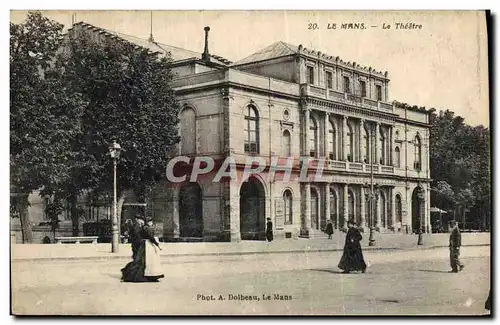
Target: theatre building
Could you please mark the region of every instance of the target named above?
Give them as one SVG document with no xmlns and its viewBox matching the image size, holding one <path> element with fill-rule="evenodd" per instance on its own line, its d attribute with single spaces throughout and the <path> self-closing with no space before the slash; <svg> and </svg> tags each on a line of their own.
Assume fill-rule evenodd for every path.
<svg viewBox="0 0 500 325">
<path fill-rule="evenodd" d="M 168 241 L 209 241 L 263 239 L 267 217 L 273 220 L 275 238 L 286 240 L 291 238 L 324 236 L 323 231 L 329 219 L 337 229 L 345 229 L 347 220 L 352 219 L 366 232 L 372 226 L 380 233 L 430 231 L 429 112 L 399 107 L 390 100 L 389 73 L 343 60 L 331 53 L 327 53 L 278 41 L 255 53 L 234 63 L 210 53 L 208 43 L 209 29 L 205 27 L 205 47 L 202 54 L 108 31 L 104 32 L 157 51 L 170 51 L 174 60 L 173 69 L 178 75 L 172 84 L 182 108 L 180 112 L 180 143 L 171 156 L 203 157 L 212 157 L 216 163 L 213 171 L 190 182 L 187 167 L 187 181 L 180 183 L 162 182 L 155 188 L 151 203 L 153 218 L 163 224 L 163 240 Z M 268 167 L 273 159 L 281 161 L 293 156 L 292 177 L 286 181 L 279 172 L 271 179 L 269 167 L 244 182 L 238 178 L 213 181 L 220 165 L 228 156 L 234 159 L 240 176 L 248 157 L 265 159 Z M 311 174 L 324 161 L 320 179 L 300 180 L 300 157 L 308 157 Z M 100 29 L 81 23 L 80 28 Z"/>
</svg>

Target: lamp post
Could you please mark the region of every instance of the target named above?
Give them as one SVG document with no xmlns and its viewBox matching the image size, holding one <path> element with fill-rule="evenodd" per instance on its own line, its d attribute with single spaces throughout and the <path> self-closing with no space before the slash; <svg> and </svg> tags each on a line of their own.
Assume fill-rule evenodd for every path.
<svg viewBox="0 0 500 325">
<path fill-rule="evenodd" d="M 113 142 L 109 147 L 110 156 L 113 161 L 113 173 L 114 183 L 113 190 L 114 194 L 113 203 L 112 231 L 112 253 L 117 253 L 119 249 L 119 238 L 118 227 L 117 204 L 117 162 L 120 156 L 121 146 L 114 139 Z"/>
</svg>

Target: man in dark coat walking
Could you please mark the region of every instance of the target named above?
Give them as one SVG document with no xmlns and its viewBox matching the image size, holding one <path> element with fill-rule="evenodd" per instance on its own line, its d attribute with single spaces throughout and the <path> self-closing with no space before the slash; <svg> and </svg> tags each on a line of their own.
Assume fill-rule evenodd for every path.
<svg viewBox="0 0 500 325">
<path fill-rule="evenodd" d="M 273 239 L 273 225 L 271 219 L 272 218 L 267 218 L 266 231 L 266 237 L 267 241 L 271 242 Z"/>
<path fill-rule="evenodd" d="M 332 220 L 328 220 L 328 222 L 326 228 L 326 232 L 328 235 L 329 236 L 328 239 L 332 239 L 332 234 L 334 233 L 333 229 L 333 225 L 331 221 Z"/>
<path fill-rule="evenodd" d="M 459 256 L 460 256 L 461 238 L 461 234 L 457 222 L 453 220 L 450 224 L 451 232 L 449 240 L 450 258 L 450 264 L 452 269 L 449 273 L 457 273 L 463 270 L 464 266 L 460 261 Z"/>
</svg>

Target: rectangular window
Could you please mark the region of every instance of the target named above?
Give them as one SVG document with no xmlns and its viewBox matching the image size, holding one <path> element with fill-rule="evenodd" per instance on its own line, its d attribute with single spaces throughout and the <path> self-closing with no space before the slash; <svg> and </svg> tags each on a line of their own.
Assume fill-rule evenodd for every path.
<svg viewBox="0 0 500 325">
<path fill-rule="evenodd" d="M 326 71 L 326 78 L 327 88 L 329 89 L 333 89 L 333 76 L 332 72 Z"/>
<path fill-rule="evenodd" d="M 360 83 L 361 98 L 362 97 L 366 97 L 366 82 L 361 80 Z"/>
<path fill-rule="evenodd" d="M 346 93 L 350 93 L 350 81 L 349 77 L 345 76 L 343 77 L 344 87 L 344 92 Z"/>
<path fill-rule="evenodd" d="M 382 86 L 380 85 L 376 85 L 376 91 L 377 97 L 377 101 L 382 101 Z"/>
<path fill-rule="evenodd" d="M 307 79 L 309 84 L 314 85 L 314 68 L 315 67 L 309 66 L 307 68 Z"/>
</svg>

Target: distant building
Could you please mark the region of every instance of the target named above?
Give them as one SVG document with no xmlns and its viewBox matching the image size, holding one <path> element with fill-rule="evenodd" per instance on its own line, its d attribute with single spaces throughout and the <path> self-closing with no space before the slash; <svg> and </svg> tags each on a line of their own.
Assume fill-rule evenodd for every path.
<svg viewBox="0 0 500 325">
<path fill-rule="evenodd" d="M 399 108 L 389 101 L 389 75 L 314 50 L 281 42 L 277 42 L 235 63 L 210 54 L 207 41 L 209 29 L 205 28 L 205 48 L 202 54 L 105 30 L 81 22 L 73 27 L 94 32 L 103 37 L 117 37 L 157 52 L 170 52 L 174 61 L 173 70 L 177 75 L 173 85 L 182 107 L 180 114 L 180 130 L 181 142 L 172 156 L 211 157 L 220 165 L 228 156 L 234 157 L 240 175 L 248 157 L 263 157 L 269 164 L 272 159 L 294 158 L 291 181 L 282 182 L 278 172 L 275 181 L 269 181 L 269 168 L 245 182 L 235 181 L 212 182 L 216 170 L 192 183 L 172 184 L 166 180 L 157 185 L 151 203 L 153 217 L 163 223 L 164 240 L 239 240 L 264 238 L 266 217 L 271 217 L 275 230 L 275 238 L 312 237 L 321 236 L 329 218 L 337 229 L 345 227 L 348 219 L 354 219 L 364 231 L 371 225 L 381 232 L 413 232 L 421 227 L 426 233 L 430 231 L 429 112 Z M 312 158 L 312 172 L 320 159 L 325 159 L 322 181 L 299 182 L 300 156 Z M 374 168 L 373 214 L 370 213 L 370 167 Z"/>
</svg>

